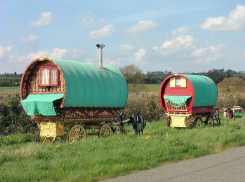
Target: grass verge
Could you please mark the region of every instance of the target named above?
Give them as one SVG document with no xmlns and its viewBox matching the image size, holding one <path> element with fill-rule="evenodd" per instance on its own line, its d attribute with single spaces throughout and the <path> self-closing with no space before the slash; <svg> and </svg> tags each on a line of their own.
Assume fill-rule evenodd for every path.
<svg viewBox="0 0 245 182">
<path fill-rule="evenodd" d="M 0 95 L 4 95 L 8 93 L 10 91 L 15 91 L 20 89 L 20 87 L 18 86 L 14 86 L 16 87 L 0 87 Z"/>
<path fill-rule="evenodd" d="M 149 123 L 146 127 L 143 135 L 135 135 L 131 126 L 125 129 L 130 131 L 128 135 L 116 134 L 110 137 L 98 139 L 94 136 L 87 137 L 87 139 L 71 143 L 60 140 L 54 143 L 48 143 L 44 144 L 35 142 L 36 138 L 33 134 L 22 134 L 7 136 L 0 136 L 0 181 L 95 181 L 127 174 L 137 171 L 151 168 L 170 163 L 216 153 L 230 148 L 245 145 L 245 119 L 243 118 L 228 122 L 223 118 L 221 126 L 208 126 L 190 129 L 175 129 L 166 127 L 166 121 L 160 122 L 154 121 Z"/>
</svg>

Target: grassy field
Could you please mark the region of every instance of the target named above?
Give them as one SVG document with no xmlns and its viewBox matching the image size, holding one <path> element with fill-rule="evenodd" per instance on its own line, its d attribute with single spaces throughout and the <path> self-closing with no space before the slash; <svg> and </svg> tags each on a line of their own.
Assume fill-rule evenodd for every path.
<svg viewBox="0 0 245 182">
<path fill-rule="evenodd" d="M 144 135 L 135 135 L 132 129 L 127 127 L 128 135 L 116 134 L 110 137 L 98 139 L 96 136 L 90 136 L 83 140 L 71 143 L 59 140 L 54 143 L 35 143 L 36 135 L 32 134 L 20 134 L 8 136 L 0 136 L 0 181 L 95 181 L 127 174 L 141 170 L 152 168 L 170 163 L 202 156 L 212 154 L 235 147 L 245 145 L 245 119 L 244 117 L 235 121 L 228 121 L 223 118 L 221 126 L 202 126 L 198 128 L 179 129 L 167 128 L 166 121 L 160 122 L 155 121 L 148 123 L 144 131 Z"/>
<path fill-rule="evenodd" d="M 0 87 L 0 95 L 4 95 L 5 94 L 9 91 L 13 91 L 18 90 L 21 88 L 18 86 L 16 87 Z"/>
<path fill-rule="evenodd" d="M 146 91 L 159 92 L 160 90 L 161 84 L 144 84 Z"/>
</svg>

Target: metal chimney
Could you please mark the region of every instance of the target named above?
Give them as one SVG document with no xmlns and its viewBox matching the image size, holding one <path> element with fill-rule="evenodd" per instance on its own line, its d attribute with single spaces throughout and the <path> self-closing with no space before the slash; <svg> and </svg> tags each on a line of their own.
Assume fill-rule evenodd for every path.
<svg viewBox="0 0 245 182">
<path fill-rule="evenodd" d="M 103 68 L 103 48 L 106 46 L 102 44 L 97 44 L 96 46 L 98 47 L 99 51 L 99 68 Z"/>
</svg>

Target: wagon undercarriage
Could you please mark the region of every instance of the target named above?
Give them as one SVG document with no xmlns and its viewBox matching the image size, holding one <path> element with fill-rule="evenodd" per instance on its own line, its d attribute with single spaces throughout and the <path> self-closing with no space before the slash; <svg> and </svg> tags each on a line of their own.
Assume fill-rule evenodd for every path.
<svg viewBox="0 0 245 182">
<path fill-rule="evenodd" d="M 97 121 L 73 121 L 75 120 L 67 121 L 63 121 L 52 119 L 48 120 L 47 118 L 43 120 L 36 120 L 39 130 L 38 137 L 40 142 L 54 141 L 58 137 L 67 137 L 70 142 L 81 139 L 86 138 L 87 135 L 97 135 L 100 139 L 100 137 L 104 137 L 112 135 L 114 133 L 119 132 L 124 134 L 128 134 L 124 128 L 124 124 L 128 123 L 132 125 L 137 135 L 138 134 L 143 133 L 143 130 L 146 125 L 143 116 L 139 113 L 134 115 L 128 119 L 123 120 L 123 114 L 119 113 L 117 118 L 113 120 L 109 121 L 101 121 L 103 122 Z"/>
<path fill-rule="evenodd" d="M 167 117 L 168 115 L 168 120 L 167 125 L 170 127 L 179 127 L 183 128 L 188 127 L 195 127 L 203 125 L 203 124 L 208 125 L 220 125 L 221 122 L 220 121 L 219 115 L 222 113 L 226 112 L 226 114 L 227 118 L 232 119 L 233 117 L 233 113 L 231 109 L 229 108 L 228 108 L 223 111 L 219 111 L 219 108 L 213 108 L 213 110 L 209 113 L 199 113 L 195 114 L 183 113 L 166 113 Z"/>
</svg>

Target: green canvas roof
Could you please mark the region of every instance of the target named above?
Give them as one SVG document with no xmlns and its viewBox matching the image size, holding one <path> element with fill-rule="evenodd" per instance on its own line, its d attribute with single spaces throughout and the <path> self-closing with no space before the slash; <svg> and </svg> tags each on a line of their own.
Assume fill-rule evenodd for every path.
<svg viewBox="0 0 245 182">
<path fill-rule="evenodd" d="M 217 88 L 213 80 L 208 77 L 199 75 L 183 75 L 185 76 L 190 80 L 194 88 L 194 96 L 195 94 L 193 106 L 212 106 L 217 104 L 218 94 Z"/>
<path fill-rule="evenodd" d="M 23 107 L 27 114 L 28 115 L 33 116 L 31 115 L 41 114 L 45 116 L 56 116 L 56 113 L 53 105 L 53 101 L 57 100 L 63 97 L 65 95 L 63 94 L 30 94 L 26 99 L 21 101 L 21 103 Z"/>
<path fill-rule="evenodd" d="M 126 81 L 123 75 L 120 70 L 112 66 L 108 65 L 103 65 L 104 69 L 103 71 L 95 65 L 91 63 L 86 63 L 66 60 L 56 59 L 51 59 L 58 64 L 63 73 L 66 85 L 66 92 L 65 99 L 63 105 L 64 106 L 92 107 L 123 107 L 126 105 L 128 94 L 128 90 Z"/>
</svg>

